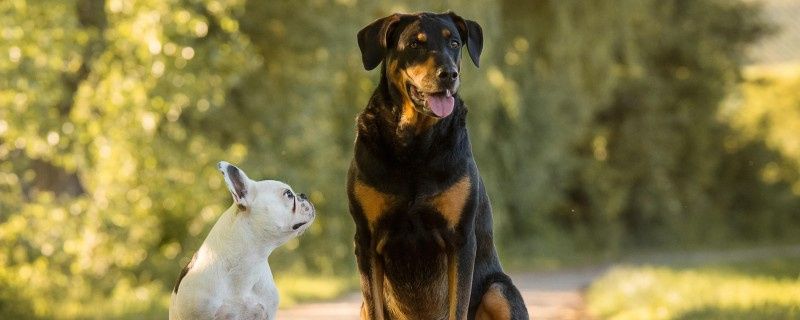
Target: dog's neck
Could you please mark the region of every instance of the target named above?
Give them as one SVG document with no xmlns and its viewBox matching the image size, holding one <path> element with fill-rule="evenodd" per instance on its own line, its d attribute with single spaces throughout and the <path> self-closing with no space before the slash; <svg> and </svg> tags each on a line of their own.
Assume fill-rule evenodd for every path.
<svg viewBox="0 0 800 320">
<path fill-rule="evenodd" d="M 227 209 L 214 226 L 198 252 L 197 260 L 195 266 L 213 263 L 220 264 L 230 278 L 231 284 L 236 287 L 251 288 L 263 276 L 272 277 L 271 272 L 267 259 L 271 252 L 281 244 L 281 240 L 269 241 L 257 236 L 247 224 L 240 215 L 248 213 L 237 212 L 238 208 L 234 205 Z"/>
</svg>

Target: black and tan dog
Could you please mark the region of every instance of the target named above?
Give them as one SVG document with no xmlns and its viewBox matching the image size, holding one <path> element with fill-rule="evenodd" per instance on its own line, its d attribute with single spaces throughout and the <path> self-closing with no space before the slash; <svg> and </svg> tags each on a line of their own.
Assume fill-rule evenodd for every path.
<svg viewBox="0 0 800 320">
<path fill-rule="evenodd" d="M 519 292 L 501 268 L 492 239 L 492 216 L 490 203 L 473 157 L 465 123 L 467 109 L 458 95 L 461 50 L 465 45 L 473 62 L 478 65 L 483 43 L 482 29 L 476 22 L 464 19 L 452 13 L 439 14 L 421 13 L 417 14 L 396 14 L 377 20 L 360 31 L 357 36 L 364 66 L 369 71 L 382 64 L 380 83 L 365 109 L 358 117 L 354 159 L 349 170 L 348 191 L 351 213 L 356 224 L 355 249 L 364 300 L 361 312 L 361 319 L 528 319 L 527 311 Z"/>
</svg>

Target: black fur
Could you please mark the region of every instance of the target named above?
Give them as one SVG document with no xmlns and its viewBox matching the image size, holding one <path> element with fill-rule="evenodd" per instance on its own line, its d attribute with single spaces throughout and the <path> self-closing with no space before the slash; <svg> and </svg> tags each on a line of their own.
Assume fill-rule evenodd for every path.
<svg viewBox="0 0 800 320">
<path fill-rule="evenodd" d="M 374 22 L 369 26 L 361 30 L 357 36 L 359 46 L 361 51 L 366 53 L 362 55 L 362 61 L 365 69 L 372 70 L 380 64 L 386 54 L 387 42 L 387 37 L 392 26 L 399 21 L 400 15 L 395 14 L 391 16 L 380 19 Z"/>
<path fill-rule="evenodd" d="M 387 64 L 391 62 L 406 67 L 425 60 L 421 52 L 402 53 L 395 46 L 409 42 L 407 28 L 426 29 L 425 23 L 440 23 L 436 27 L 465 28 L 457 30 L 461 39 L 465 38 L 472 60 L 477 66 L 482 48 L 482 33 L 477 23 L 463 19 L 451 13 L 437 15 L 424 13 L 415 15 L 394 15 L 378 20 L 361 31 L 358 36 L 365 68 L 370 70 L 383 61 L 380 81 L 366 108 L 358 117 L 354 157 L 349 170 L 347 187 L 351 214 L 356 225 L 355 246 L 358 268 L 362 275 L 365 303 L 371 318 L 375 298 L 370 290 L 373 259 L 382 266 L 386 285 L 382 293 L 384 304 L 390 301 L 410 318 L 425 319 L 447 315 L 447 256 L 455 256 L 458 266 L 458 317 L 466 313 L 472 320 L 486 288 L 494 282 L 500 282 L 512 308 L 513 319 L 528 319 L 527 311 L 518 291 L 502 270 L 492 239 L 492 220 L 490 203 L 473 157 L 466 127 L 467 108 L 456 93 L 453 114 L 433 121 L 431 126 L 416 130 L 401 126 L 403 92 L 387 78 Z M 427 199 L 446 190 L 465 176 L 469 177 L 470 187 L 466 203 L 454 230 L 447 227 L 447 221 Z M 392 203 L 371 228 L 355 191 L 355 183 L 361 183 L 393 198 Z M 434 60 L 460 62 L 460 50 L 434 50 L 451 56 Z M 386 319 L 392 319 L 392 311 L 384 305 L 383 313 Z M 429 43 L 430 48 L 439 48 L 436 43 Z M 429 42 L 440 39 L 436 37 L 428 37 Z"/>
</svg>

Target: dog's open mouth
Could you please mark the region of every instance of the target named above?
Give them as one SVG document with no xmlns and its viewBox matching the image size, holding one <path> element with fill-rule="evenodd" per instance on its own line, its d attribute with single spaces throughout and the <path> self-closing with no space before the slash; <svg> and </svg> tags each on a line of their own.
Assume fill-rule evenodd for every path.
<svg viewBox="0 0 800 320">
<path fill-rule="evenodd" d="M 297 223 L 292 226 L 292 230 L 297 230 L 304 225 L 308 224 L 306 223 L 308 222 L 300 222 L 302 223 Z"/>
<path fill-rule="evenodd" d="M 426 93 L 421 91 L 415 86 L 409 83 L 407 89 L 415 105 L 424 106 L 435 116 L 441 118 L 448 116 L 453 112 L 455 100 L 450 90 Z"/>
</svg>

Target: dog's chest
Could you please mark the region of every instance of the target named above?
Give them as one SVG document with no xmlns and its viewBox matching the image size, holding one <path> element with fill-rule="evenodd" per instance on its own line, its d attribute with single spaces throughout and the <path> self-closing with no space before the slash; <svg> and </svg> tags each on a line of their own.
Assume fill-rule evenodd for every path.
<svg viewBox="0 0 800 320">
<path fill-rule="evenodd" d="M 171 319 L 193 319 L 202 318 L 225 319 L 274 319 L 279 299 L 277 290 L 268 267 L 255 269 L 250 272 L 240 272 L 239 267 L 256 263 L 264 265 L 260 258 L 257 262 L 243 264 L 239 263 L 232 265 L 227 263 L 223 263 L 224 259 L 213 259 L 205 245 L 198 251 L 198 262 L 189 270 L 173 300 L 170 312 Z"/>
<path fill-rule="evenodd" d="M 264 319 L 270 320 L 274 319 L 278 304 L 278 294 L 277 289 L 273 284 L 263 281 L 258 281 L 251 291 L 223 297 L 221 306 L 216 310 L 214 319 Z"/>
<path fill-rule="evenodd" d="M 434 192 L 418 194 L 391 194 L 357 181 L 354 185 L 353 192 L 376 242 L 374 250 L 379 254 L 385 273 L 384 295 L 387 300 L 387 308 L 394 318 L 403 319 L 407 315 L 446 315 L 447 287 L 447 252 L 459 250 L 459 245 L 463 242 L 458 231 L 473 196 L 472 178 L 468 175 L 464 175 Z"/>
<path fill-rule="evenodd" d="M 420 260 L 409 263 L 410 260 L 384 259 L 385 275 L 383 281 L 383 295 L 385 299 L 386 308 L 392 319 L 418 319 L 421 315 L 425 315 L 427 319 L 444 319 L 447 314 L 447 305 L 448 289 L 446 260 L 443 255 L 416 256 L 407 252 L 404 257 L 413 257 Z"/>
<path fill-rule="evenodd" d="M 391 229 L 397 226 L 401 229 L 420 229 L 424 232 L 434 229 L 454 230 L 461 221 L 465 209 L 472 193 L 472 182 L 469 175 L 464 175 L 443 188 L 439 188 L 434 192 L 403 193 L 397 194 L 382 191 L 357 179 L 354 183 L 353 190 L 354 196 L 372 232 L 387 228 Z"/>
<path fill-rule="evenodd" d="M 386 218 L 390 228 L 384 227 L 376 231 L 378 241 L 377 248 L 384 273 L 384 297 L 386 297 L 387 309 L 394 319 L 414 319 L 419 315 L 430 315 L 432 319 L 439 319 L 446 314 L 447 296 L 447 250 L 456 250 L 456 233 L 447 227 L 446 221 L 437 216 L 436 212 L 425 210 L 407 212 L 409 215 L 397 215 Z"/>
</svg>

